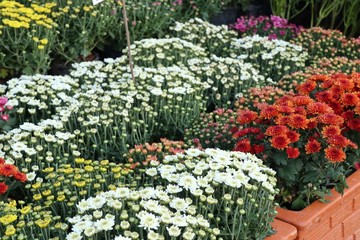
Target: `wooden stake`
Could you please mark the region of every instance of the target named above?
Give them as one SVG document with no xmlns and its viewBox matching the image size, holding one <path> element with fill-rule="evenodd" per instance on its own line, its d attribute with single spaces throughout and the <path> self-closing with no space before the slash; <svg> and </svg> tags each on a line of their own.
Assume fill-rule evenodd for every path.
<svg viewBox="0 0 360 240">
<path fill-rule="evenodd" d="M 130 38 L 129 30 L 128 25 L 127 11 L 126 10 L 125 0 L 122 0 L 123 14 L 125 27 L 127 43 L 128 52 L 129 64 L 130 69 L 132 77 L 134 84 L 136 84 L 136 81 L 133 68 L 132 58 L 130 46 L 131 45 Z"/>
</svg>

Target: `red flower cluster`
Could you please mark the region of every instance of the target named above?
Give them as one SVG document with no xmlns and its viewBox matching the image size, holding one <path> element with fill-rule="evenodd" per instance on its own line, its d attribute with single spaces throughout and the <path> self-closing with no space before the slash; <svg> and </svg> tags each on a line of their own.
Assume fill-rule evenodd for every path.
<svg viewBox="0 0 360 240">
<path fill-rule="evenodd" d="M 357 148 L 357 144 L 344 135 L 345 130 L 355 130 L 360 132 L 360 74 L 345 75 L 341 74 L 337 74 L 332 76 L 320 75 L 311 76 L 308 80 L 297 87 L 298 95 L 286 95 L 278 99 L 272 104 L 268 104 L 258 105 L 258 111 L 242 110 L 238 111 L 237 122 L 243 127 L 233 136 L 239 139 L 234 150 L 258 154 L 261 149 L 265 158 L 275 151 L 285 151 L 289 158 L 297 158 L 302 154 L 308 155 L 323 152 L 328 160 L 332 162 L 340 162 L 344 161 L 346 157 L 345 150 L 349 148 Z"/>
<path fill-rule="evenodd" d="M 26 174 L 20 171 L 19 171 L 17 167 L 11 164 L 7 164 L 3 158 L 0 158 L 0 195 L 6 193 L 9 187 L 6 182 L 9 178 L 14 178 L 14 179 L 22 182 L 26 182 L 27 181 L 27 177 Z"/>
</svg>

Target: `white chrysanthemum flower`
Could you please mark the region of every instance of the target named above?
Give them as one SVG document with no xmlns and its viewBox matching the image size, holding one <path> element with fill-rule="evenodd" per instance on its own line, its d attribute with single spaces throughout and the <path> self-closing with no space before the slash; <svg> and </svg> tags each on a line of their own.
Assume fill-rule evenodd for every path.
<svg viewBox="0 0 360 240">
<path fill-rule="evenodd" d="M 98 209 L 102 208 L 102 206 L 106 203 L 106 199 L 104 197 L 100 196 L 95 196 L 97 197 L 92 197 L 87 200 L 89 205 L 90 205 L 92 209 Z"/>
<path fill-rule="evenodd" d="M 259 171 L 251 171 L 250 173 L 249 171 L 249 176 L 253 179 L 257 180 L 259 182 L 266 182 L 268 178 L 268 175 L 264 174 Z"/>
<path fill-rule="evenodd" d="M 84 212 L 90 209 L 91 207 L 90 203 L 85 199 L 83 199 L 76 205 L 78 210 L 80 211 L 78 212 Z"/>
<path fill-rule="evenodd" d="M 193 149 L 187 149 L 185 152 L 186 154 L 193 157 L 197 157 L 202 154 L 204 154 L 204 152 L 196 148 L 191 148 Z"/>
<path fill-rule="evenodd" d="M 123 235 L 117 235 L 119 236 L 115 236 L 114 240 L 132 240 L 132 238 L 121 236 Z"/>
<path fill-rule="evenodd" d="M 85 236 L 89 237 L 93 236 L 96 232 L 96 229 L 95 228 L 91 226 L 92 227 L 88 227 L 84 229 L 84 232 Z"/>
<path fill-rule="evenodd" d="M 146 174 L 152 177 L 156 176 L 158 173 L 156 168 L 149 168 L 146 170 Z"/>
<path fill-rule="evenodd" d="M 189 175 L 180 176 L 180 177 L 178 181 L 179 186 L 180 186 L 187 190 L 192 189 L 197 189 L 198 187 L 197 181 L 196 178 L 190 175 Z"/>
<path fill-rule="evenodd" d="M 191 231 L 188 231 L 184 232 L 182 236 L 183 238 L 183 239 L 187 240 L 191 240 L 195 238 L 195 233 Z"/>
<path fill-rule="evenodd" d="M 169 206 L 177 210 L 178 211 L 182 212 L 186 211 L 186 210 L 189 206 L 190 204 L 186 201 L 185 200 L 185 199 L 175 197 L 171 200 Z"/>
<path fill-rule="evenodd" d="M 82 237 L 79 233 L 75 232 L 71 232 L 66 236 L 66 240 L 81 240 L 82 238 Z"/>
<path fill-rule="evenodd" d="M 169 227 L 166 227 L 166 228 L 168 232 L 169 236 L 174 237 L 178 237 L 181 233 L 181 229 L 177 226 L 173 226 L 173 225 Z"/>
<path fill-rule="evenodd" d="M 186 222 L 186 217 L 183 215 L 177 215 L 173 217 L 172 216 L 171 222 L 172 224 L 177 226 L 180 227 L 187 227 L 188 225 L 187 220 Z"/>
<path fill-rule="evenodd" d="M 114 219 L 101 219 L 97 221 L 94 224 L 95 228 L 99 230 L 100 231 L 107 231 L 112 230 L 114 225 L 115 225 L 115 223 Z"/>
<path fill-rule="evenodd" d="M 179 187 L 181 186 L 170 184 L 168 184 L 166 188 L 166 192 L 167 192 L 171 194 L 173 194 L 181 192 L 183 189 L 184 188 Z"/>
<path fill-rule="evenodd" d="M 160 222 L 159 217 L 158 217 L 151 213 L 149 213 L 145 211 L 141 211 L 136 215 L 140 220 L 139 227 L 145 228 L 148 232 L 151 229 L 157 230 L 160 225 Z"/>
</svg>

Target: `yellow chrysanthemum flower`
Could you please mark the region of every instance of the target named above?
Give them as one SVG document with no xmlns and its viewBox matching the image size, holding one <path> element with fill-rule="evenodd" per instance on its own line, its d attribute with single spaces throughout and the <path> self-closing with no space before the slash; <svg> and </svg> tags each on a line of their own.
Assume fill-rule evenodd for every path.
<svg viewBox="0 0 360 240">
<path fill-rule="evenodd" d="M 6 215 L 0 218 L 0 223 L 4 224 L 2 225 L 7 225 L 17 220 L 17 215 L 13 214 L 10 214 Z"/>
<path fill-rule="evenodd" d="M 9 225 L 6 229 L 5 234 L 7 236 L 11 236 L 15 234 L 16 232 L 16 230 L 14 226 L 13 225 Z"/>
</svg>

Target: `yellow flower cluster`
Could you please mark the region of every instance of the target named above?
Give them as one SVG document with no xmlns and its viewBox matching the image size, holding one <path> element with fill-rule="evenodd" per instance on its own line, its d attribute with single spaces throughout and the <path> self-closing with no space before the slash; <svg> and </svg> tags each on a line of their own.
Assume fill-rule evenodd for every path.
<svg viewBox="0 0 360 240">
<path fill-rule="evenodd" d="M 63 208 L 62 212 L 65 213 L 75 212 L 77 210 L 73 206 L 82 198 L 93 196 L 104 189 L 115 189 L 120 186 L 131 186 L 133 177 L 133 170 L 129 169 L 130 164 L 118 164 L 110 162 L 107 160 L 95 161 L 82 158 L 77 158 L 75 161 L 75 168 L 69 164 L 63 164 L 56 169 L 52 167 L 49 167 L 42 170 L 45 175 L 44 181 L 35 183 L 27 186 L 33 193 L 33 200 L 39 205 L 48 206 L 52 208 Z"/>
<path fill-rule="evenodd" d="M 43 7 L 36 4 L 32 4 L 31 7 L 26 7 L 22 4 L 12 1 L 2 1 L 0 4 L 0 16 L 2 19 L 2 25 L 7 26 L 14 28 L 30 28 L 30 25 L 33 24 L 45 27 L 51 29 L 56 25 L 53 20 L 45 14 L 51 13 L 51 8 L 55 6 L 55 3 L 46 3 Z"/>
<path fill-rule="evenodd" d="M 31 232 L 36 235 L 41 234 L 45 232 L 49 232 L 54 230 L 65 237 L 68 226 L 60 221 L 59 217 L 52 215 L 51 211 L 47 210 L 46 207 L 26 205 L 26 206 L 18 204 L 14 201 L 7 203 L 2 201 L 0 204 L 1 213 L 0 211 L 0 235 L 2 236 L 13 237 L 17 239 L 26 239 L 21 237 L 26 237 L 26 233 Z"/>
</svg>

